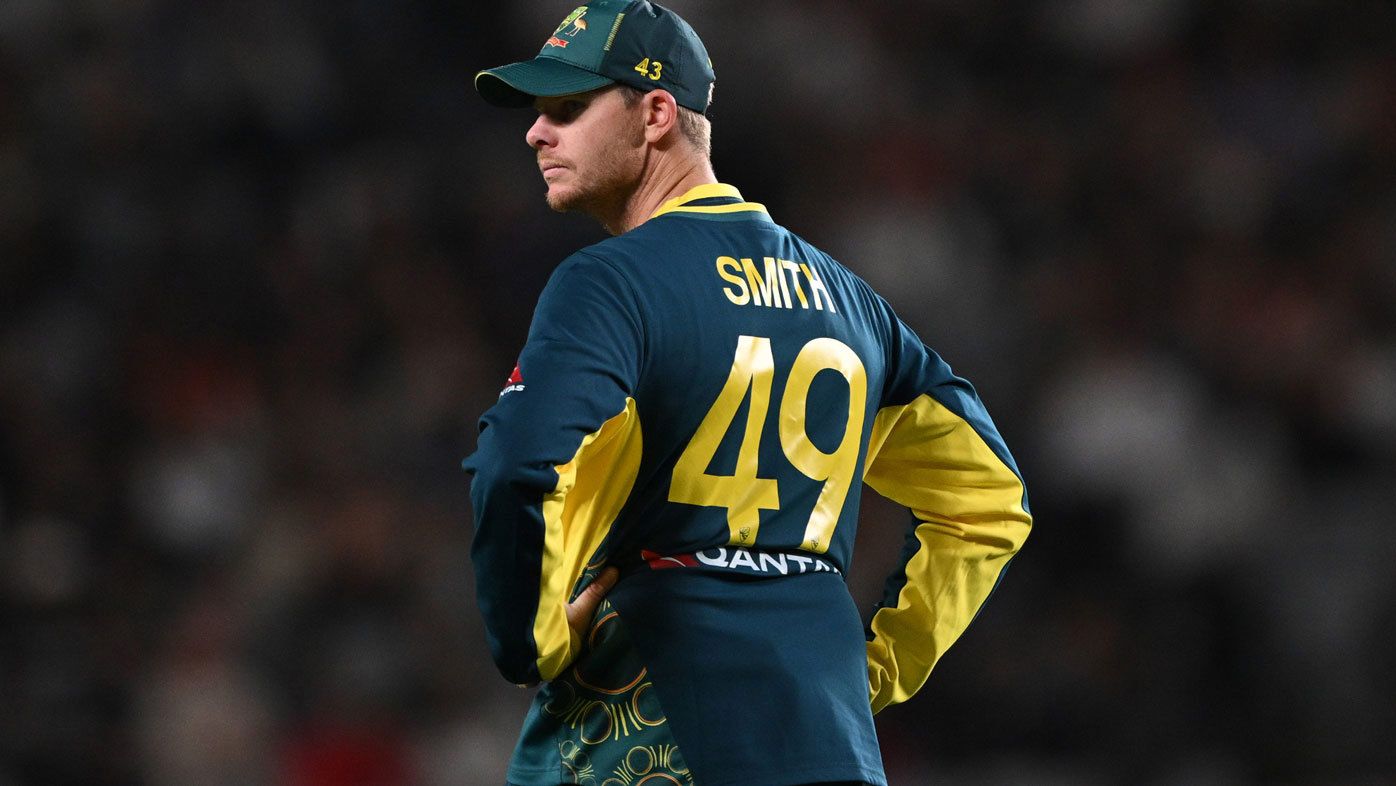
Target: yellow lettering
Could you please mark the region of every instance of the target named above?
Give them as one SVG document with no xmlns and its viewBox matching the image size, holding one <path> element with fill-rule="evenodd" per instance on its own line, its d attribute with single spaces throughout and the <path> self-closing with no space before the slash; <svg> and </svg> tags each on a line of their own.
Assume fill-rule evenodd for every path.
<svg viewBox="0 0 1396 786">
<path fill-rule="evenodd" d="M 774 273 L 779 283 L 784 308 L 791 308 L 792 304 L 787 284 L 785 278 L 778 260 L 771 257 L 765 257 L 764 261 L 768 277 Z"/>
<path fill-rule="evenodd" d="M 764 257 L 765 279 L 757 270 L 751 258 L 742 258 L 741 262 L 748 281 L 751 287 L 754 304 L 778 307 L 784 307 L 780 295 L 778 276 L 774 259 L 770 257 Z"/>
<path fill-rule="evenodd" d="M 799 282 L 798 274 L 799 272 L 799 265 L 793 261 L 785 260 L 779 260 L 780 266 L 790 273 L 790 280 L 793 285 L 795 293 L 802 307 L 802 308 L 809 309 L 809 302 Z M 789 303 L 788 292 L 786 296 L 787 303 Z"/>
<path fill-rule="evenodd" d="M 726 383 L 674 465 L 668 500 L 680 504 L 726 508 L 730 545 L 755 543 L 759 534 L 761 510 L 781 510 L 778 479 L 759 477 L 759 450 L 775 377 L 774 356 L 770 338 L 740 335 Z M 802 346 L 785 380 L 777 417 L 781 448 L 791 466 L 812 480 L 825 482 L 805 527 L 801 548 L 818 554 L 827 552 L 853 482 L 859 475 L 859 457 L 868 387 L 866 368 L 852 348 L 833 338 L 816 338 Z M 832 453 L 826 453 L 808 434 L 808 397 L 815 378 L 826 369 L 841 374 L 849 385 L 848 414 L 840 443 Z M 720 445 L 726 440 L 749 393 L 749 404 L 733 475 L 712 475 L 707 473 Z M 747 551 L 738 549 L 729 564 L 761 569 Z M 817 560 L 815 570 L 827 570 Z M 790 555 L 796 562 L 805 558 Z"/>
<path fill-rule="evenodd" d="M 683 504 L 726 508 L 731 543 L 753 543 L 760 525 L 760 510 L 778 510 L 780 504 L 777 478 L 757 478 L 759 446 L 770 402 L 774 365 L 770 338 L 740 336 L 728 378 L 714 403 L 674 465 L 668 500 Z M 749 391 L 751 396 L 733 475 L 708 475 L 708 468 Z"/>
<path fill-rule="evenodd" d="M 804 273 L 810 285 L 811 293 L 816 309 L 823 310 L 822 302 L 827 300 L 829 309 L 832 313 L 837 313 L 830 295 L 824 283 L 818 273 L 813 270 L 808 264 L 801 263 L 800 268 Z"/>
<path fill-rule="evenodd" d="M 742 271 L 742 266 L 734 257 L 722 256 L 716 259 L 716 267 L 718 275 L 736 288 L 735 292 L 731 287 L 723 286 L 723 292 L 729 301 L 738 306 L 747 305 L 751 299 L 746 280 L 738 276 Z"/>
<path fill-rule="evenodd" d="M 828 310 L 837 313 L 832 296 L 818 271 L 811 264 L 765 256 L 760 267 L 749 257 L 718 256 L 715 261 L 716 273 L 725 282 L 722 286 L 724 296 L 732 303 L 739 306 L 749 305 L 793 309 L 796 299 L 802 309 Z M 807 284 L 802 286 L 801 274 Z"/>
</svg>

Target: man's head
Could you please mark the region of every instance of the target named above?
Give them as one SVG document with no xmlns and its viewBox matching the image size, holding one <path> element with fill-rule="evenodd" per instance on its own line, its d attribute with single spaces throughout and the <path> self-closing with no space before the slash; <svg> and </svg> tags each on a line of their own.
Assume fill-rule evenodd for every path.
<svg viewBox="0 0 1396 786">
<path fill-rule="evenodd" d="M 525 137 L 535 151 L 548 191 L 547 202 L 555 211 L 579 210 L 597 217 L 612 231 L 622 231 L 635 206 L 631 203 L 655 171 L 700 167 L 710 173 L 710 125 L 703 113 L 711 99 L 713 75 L 701 42 L 681 17 L 643 0 L 601 0 L 575 10 L 558 27 L 535 59 L 479 72 L 475 86 L 489 102 L 504 106 L 534 106 L 539 115 Z"/>
<path fill-rule="evenodd" d="M 710 134 L 707 118 L 677 105 L 672 95 L 662 89 L 644 92 L 620 84 L 582 93 L 555 97 L 538 97 L 533 101 L 539 115 L 527 132 L 525 141 L 535 150 L 542 175 L 548 187 L 547 204 L 557 211 L 579 210 L 602 219 L 604 224 L 622 212 L 658 156 L 707 163 Z"/>
</svg>

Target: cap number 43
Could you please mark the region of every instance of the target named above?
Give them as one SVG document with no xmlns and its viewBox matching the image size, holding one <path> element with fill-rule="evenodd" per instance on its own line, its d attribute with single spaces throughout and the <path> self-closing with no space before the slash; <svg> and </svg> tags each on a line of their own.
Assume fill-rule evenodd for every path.
<svg viewBox="0 0 1396 786">
<path fill-rule="evenodd" d="M 644 58 L 632 69 L 651 80 L 656 81 L 660 79 L 662 74 L 663 63 L 657 60 L 652 60 L 648 58 Z"/>
</svg>

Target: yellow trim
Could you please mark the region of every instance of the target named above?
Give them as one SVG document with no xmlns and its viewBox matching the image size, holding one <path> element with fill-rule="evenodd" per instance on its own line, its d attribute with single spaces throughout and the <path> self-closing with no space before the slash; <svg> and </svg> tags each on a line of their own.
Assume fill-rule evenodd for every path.
<svg viewBox="0 0 1396 786">
<path fill-rule="evenodd" d="M 782 448 L 791 465 L 807 477 L 824 482 L 807 522 L 801 548 L 817 554 L 827 553 L 851 486 L 858 473 L 858 456 L 866 409 L 867 377 L 864 365 L 853 349 L 833 338 L 822 337 L 810 340 L 799 352 L 787 377 L 780 405 L 779 432 Z M 842 376 L 849 386 L 848 412 L 844 422 L 845 432 L 834 452 L 824 452 L 809 436 L 807 418 L 809 392 L 816 377 L 824 370 L 832 370 Z"/>
<path fill-rule="evenodd" d="M 740 336 L 732 365 L 726 382 L 675 464 L 668 495 L 668 501 L 684 504 L 726 508 L 731 545 L 749 545 L 754 543 L 760 524 L 760 510 L 779 510 L 778 480 L 758 477 L 759 444 L 770 401 L 774 364 L 769 338 Z M 707 469 L 749 392 L 751 397 L 735 467 L 732 475 L 710 475 Z"/>
<path fill-rule="evenodd" d="M 715 183 L 696 186 L 680 196 L 665 202 L 657 211 L 652 214 L 651 218 L 673 212 L 684 212 L 714 214 L 750 211 L 769 213 L 762 204 L 743 201 L 737 204 L 709 206 L 686 206 L 686 203 L 703 199 L 722 197 L 742 199 L 740 192 L 729 184 Z"/>
<path fill-rule="evenodd" d="M 692 188 L 680 196 L 669 200 L 662 205 L 660 209 L 662 212 L 668 208 L 680 205 L 686 202 L 701 199 L 725 197 L 741 199 L 741 193 L 732 185 L 721 183 L 713 183 L 711 184 L 701 184 Z"/>
<path fill-rule="evenodd" d="M 625 16 L 625 13 L 619 13 L 614 21 L 613 26 L 602 50 L 608 52 L 610 51 L 618 31 L 619 27 Z"/>
<path fill-rule="evenodd" d="M 905 567 L 907 580 L 894 606 L 876 611 L 870 623 L 874 638 L 867 643 L 872 711 L 906 700 L 924 684 L 937 661 L 964 631 L 992 591 L 1007 560 L 1021 548 L 1029 533 L 1032 518 L 1023 506 L 1024 490 L 1021 480 L 996 454 L 968 422 L 925 394 L 909 404 L 881 409 L 875 418 L 865 466 L 865 482 L 878 493 L 911 509 L 920 522 L 914 532 L 921 546 Z"/>
<path fill-rule="evenodd" d="M 655 217 L 668 213 L 698 213 L 713 214 L 756 211 L 769 214 L 763 204 L 744 202 L 735 204 L 703 206 L 685 206 L 663 209 L 655 214 Z"/>
<path fill-rule="evenodd" d="M 558 484 L 544 499 L 542 508 L 545 528 L 538 608 L 534 618 L 533 632 L 538 654 L 537 665 L 541 679 L 550 680 L 560 675 L 581 651 L 581 636 L 567 625 L 566 610 L 571 592 L 628 498 L 638 472 L 642 449 L 641 431 L 634 398 L 627 398 L 625 409 L 605 422 L 597 431 L 585 437 L 571 461 L 557 467 Z"/>
</svg>

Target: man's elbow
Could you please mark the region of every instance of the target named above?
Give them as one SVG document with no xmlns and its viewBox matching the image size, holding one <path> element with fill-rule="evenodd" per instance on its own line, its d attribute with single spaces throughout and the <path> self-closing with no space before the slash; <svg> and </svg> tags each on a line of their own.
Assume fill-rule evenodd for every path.
<svg viewBox="0 0 1396 786">
<path fill-rule="evenodd" d="M 511 683 L 522 686 L 535 684 L 540 680 L 536 662 L 533 658 L 531 652 L 525 653 L 521 649 L 514 651 L 494 651 L 494 658 L 495 665 L 502 676 Z"/>
<path fill-rule="evenodd" d="M 472 494 L 492 494 L 505 491 L 520 497 L 540 496 L 549 491 L 556 485 L 557 475 L 554 464 L 532 451 L 495 445 L 483 446 L 466 461 L 465 467 L 474 477 L 471 483 Z"/>
<path fill-rule="evenodd" d="M 1025 513 L 1019 518 L 1015 518 L 1009 522 L 1010 533 L 1008 538 L 1009 542 L 1008 554 L 1015 554 L 1022 548 L 1032 531 L 1033 521 L 1031 514 Z"/>
<path fill-rule="evenodd" d="M 1025 506 L 1019 506 L 997 515 L 992 538 L 997 548 L 1010 556 L 1018 552 L 1023 546 L 1032 530 L 1033 520 L 1032 516 Z"/>
<path fill-rule="evenodd" d="M 532 684 L 539 680 L 536 649 L 530 626 L 523 622 L 524 617 L 517 608 L 502 608 L 487 601 L 481 603 L 490 652 L 495 666 L 505 679 L 515 684 Z"/>
</svg>

